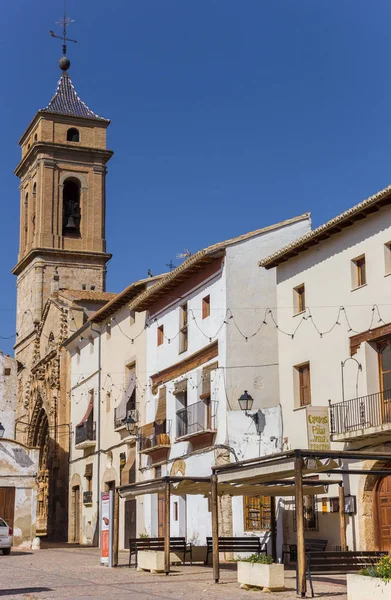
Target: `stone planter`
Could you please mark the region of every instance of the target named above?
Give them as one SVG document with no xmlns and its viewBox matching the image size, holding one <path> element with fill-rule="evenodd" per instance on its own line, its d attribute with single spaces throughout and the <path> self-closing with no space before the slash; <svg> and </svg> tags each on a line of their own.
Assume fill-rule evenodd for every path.
<svg viewBox="0 0 391 600">
<path fill-rule="evenodd" d="M 378 578 L 354 574 L 347 574 L 347 594 L 348 600 L 372 600 L 375 598 L 379 600 L 383 600 L 391 599 L 391 582 L 385 582 Z"/>
<path fill-rule="evenodd" d="M 164 551 L 155 551 L 149 550 L 147 551 L 139 551 L 137 556 L 138 558 L 138 565 L 137 570 L 144 571 L 149 571 L 152 573 L 164 572 Z M 171 552 L 170 555 L 170 564 L 181 564 L 183 558 L 178 554 Z"/>
<path fill-rule="evenodd" d="M 284 565 L 280 564 L 268 564 L 254 563 L 238 561 L 237 568 L 238 582 L 244 586 L 257 587 L 262 588 L 266 591 L 284 591 Z"/>
</svg>

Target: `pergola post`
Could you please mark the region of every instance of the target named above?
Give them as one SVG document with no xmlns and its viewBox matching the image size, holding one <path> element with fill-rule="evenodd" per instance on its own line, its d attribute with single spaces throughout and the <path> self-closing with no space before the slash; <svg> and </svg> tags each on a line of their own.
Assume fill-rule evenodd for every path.
<svg viewBox="0 0 391 600">
<path fill-rule="evenodd" d="M 339 501 L 340 523 L 340 529 L 341 547 L 341 551 L 347 551 L 346 532 L 346 519 L 345 506 L 344 487 L 343 482 L 339 482 Z"/>
<path fill-rule="evenodd" d="M 276 542 L 277 542 L 276 510 L 276 500 L 275 496 L 271 496 L 270 499 L 271 521 L 270 522 L 271 544 L 271 554 L 274 562 L 277 562 L 277 546 Z"/>
<path fill-rule="evenodd" d="M 303 459 L 301 456 L 300 452 L 296 452 L 295 465 L 295 503 L 297 532 L 297 591 L 299 597 L 305 597 L 306 595 L 305 550 L 304 529 L 304 513 L 303 490 L 303 481 L 302 477 L 303 467 Z"/>
<path fill-rule="evenodd" d="M 170 490 L 170 478 L 167 476 L 165 484 L 165 490 L 164 494 L 165 498 L 164 509 L 165 514 L 164 529 L 164 556 L 165 574 L 169 576 L 170 568 Z"/>
<path fill-rule="evenodd" d="M 211 496 L 212 530 L 213 556 L 213 575 L 215 583 L 219 583 L 219 559 L 218 536 L 218 504 L 217 481 L 217 476 L 214 472 L 211 477 Z"/>
</svg>

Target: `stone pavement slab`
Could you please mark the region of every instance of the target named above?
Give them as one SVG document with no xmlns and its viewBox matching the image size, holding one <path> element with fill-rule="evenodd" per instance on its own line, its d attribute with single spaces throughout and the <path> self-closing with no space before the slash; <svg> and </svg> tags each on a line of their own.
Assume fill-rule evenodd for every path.
<svg viewBox="0 0 391 600">
<path fill-rule="evenodd" d="M 15 552 L 8 556 L 0 556 L 0 598 L 7 600 L 137 600 L 251 600 L 257 598 L 275 600 L 292 600 L 296 597 L 294 571 L 288 571 L 285 578 L 286 591 L 272 594 L 267 594 L 260 591 L 248 591 L 240 589 L 236 579 L 236 564 L 222 565 L 221 572 L 221 583 L 217 585 L 213 583 L 211 567 L 200 565 L 174 567 L 170 576 L 138 572 L 133 568 L 127 568 L 128 553 L 120 553 L 120 565 L 114 569 L 99 566 L 99 554 L 98 549 L 66 546 L 48 548 L 33 552 Z M 338 600 L 347 600 L 344 576 L 328 576 L 314 577 L 315 598 L 325 600 L 331 598 Z"/>
</svg>

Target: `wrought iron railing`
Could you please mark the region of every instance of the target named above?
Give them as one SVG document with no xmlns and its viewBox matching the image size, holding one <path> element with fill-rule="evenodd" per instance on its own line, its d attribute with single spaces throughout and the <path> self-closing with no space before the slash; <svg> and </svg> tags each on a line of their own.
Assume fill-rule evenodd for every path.
<svg viewBox="0 0 391 600">
<path fill-rule="evenodd" d="M 80 425 L 76 426 L 75 444 L 77 445 L 86 441 L 95 441 L 96 437 L 95 426 L 95 422 L 88 420 Z"/>
<path fill-rule="evenodd" d="M 93 492 L 91 491 L 84 491 L 83 494 L 83 503 L 84 505 L 91 504 L 93 503 L 92 496 Z"/>
<path fill-rule="evenodd" d="M 128 419 L 129 417 L 134 425 L 134 431 L 136 432 L 138 421 L 139 423 L 139 413 L 137 409 L 128 410 L 126 416 L 123 418 L 117 418 L 117 410 L 115 407 L 114 412 L 114 429 L 119 428 L 125 426 L 127 417 Z"/>
<path fill-rule="evenodd" d="M 181 437 L 205 431 L 216 429 L 216 408 L 217 402 L 208 402 L 200 401 L 190 405 L 186 408 L 177 411 L 177 437 Z"/>
<path fill-rule="evenodd" d="M 388 423 L 391 424 L 391 390 L 387 390 L 382 392 L 376 393 L 342 402 L 334 404 L 330 404 L 330 431 L 331 435 L 337 435 L 381 426 Z"/>
<path fill-rule="evenodd" d="M 170 439 L 171 421 L 166 420 L 161 423 L 154 423 L 154 434 L 146 436 L 140 435 L 139 442 L 140 452 L 148 450 L 152 448 L 163 446 L 170 446 Z"/>
</svg>

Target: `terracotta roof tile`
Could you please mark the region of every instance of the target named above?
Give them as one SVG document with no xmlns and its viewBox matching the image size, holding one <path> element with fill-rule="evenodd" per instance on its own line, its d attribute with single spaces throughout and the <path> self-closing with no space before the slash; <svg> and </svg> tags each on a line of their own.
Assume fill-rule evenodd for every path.
<svg viewBox="0 0 391 600">
<path fill-rule="evenodd" d="M 169 273 L 153 286 L 138 296 L 130 306 L 131 308 L 143 311 L 159 297 L 163 296 L 167 291 L 174 288 L 180 282 L 191 277 L 194 272 L 199 269 L 200 265 L 208 263 L 222 255 L 227 247 L 241 242 L 265 233 L 272 231 L 299 221 L 309 219 L 311 214 L 307 213 L 245 234 L 244 234 L 210 246 L 200 251 L 188 258 L 179 266 Z"/>
<path fill-rule="evenodd" d="M 59 290 L 56 295 L 66 297 L 72 300 L 76 301 L 80 300 L 89 301 L 103 301 L 107 302 L 111 300 L 117 296 L 117 294 L 113 293 L 89 290 L 79 290 L 65 289 L 63 290 Z"/>
<path fill-rule="evenodd" d="M 312 231 L 308 233 L 259 262 L 259 265 L 268 269 L 272 268 L 283 262 L 285 262 L 299 253 L 306 250 L 310 247 L 315 245 L 341 231 L 341 229 L 351 225 L 356 221 L 365 218 L 368 214 L 378 211 L 380 207 L 391 203 L 391 185 L 371 196 Z"/>
</svg>

